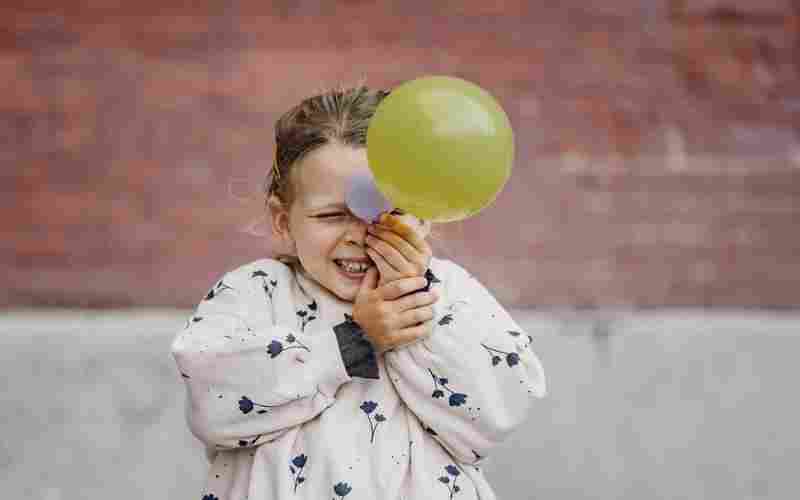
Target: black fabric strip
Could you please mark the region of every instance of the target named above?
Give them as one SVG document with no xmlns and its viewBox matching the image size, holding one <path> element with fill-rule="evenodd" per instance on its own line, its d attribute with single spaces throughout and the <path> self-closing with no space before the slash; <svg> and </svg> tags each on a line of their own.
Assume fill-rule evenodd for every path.
<svg viewBox="0 0 800 500">
<path fill-rule="evenodd" d="M 369 341 L 364 335 L 360 326 L 352 320 L 350 316 L 346 315 L 345 321 L 333 327 L 347 372 L 351 377 L 357 377 L 375 379 L 380 379 L 379 374 L 376 355 L 373 347 Z"/>
</svg>

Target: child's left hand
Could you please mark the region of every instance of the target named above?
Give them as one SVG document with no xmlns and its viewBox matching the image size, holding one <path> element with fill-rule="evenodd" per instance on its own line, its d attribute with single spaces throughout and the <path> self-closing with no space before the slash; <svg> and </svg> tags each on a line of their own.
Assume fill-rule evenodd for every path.
<svg viewBox="0 0 800 500">
<path fill-rule="evenodd" d="M 432 251 L 425 238 L 429 231 L 429 224 L 420 221 L 409 214 L 398 216 L 390 214 L 381 214 L 378 224 L 372 224 L 367 227 L 368 234 L 366 240 L 366 252 L 376 265 L 380 276 L 378 287 L 404 278 L 424 276 L 429 266 L 432 255 Z"/>
</svg>

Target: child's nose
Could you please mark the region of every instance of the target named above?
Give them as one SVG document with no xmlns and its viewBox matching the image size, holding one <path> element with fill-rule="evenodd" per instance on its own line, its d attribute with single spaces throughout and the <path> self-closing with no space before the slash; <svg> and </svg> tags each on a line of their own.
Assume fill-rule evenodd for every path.
<svg viewBox="0 0 800 500">
<path fill-rule="evenodd" d="M 351 217 L 351 221 L 347 227 L 347 231 L 345 236 L 348 243 L 352 242 L 360 247 L 364 247 L 368 224 L 359 218 L 354 216 L 355 217 Z"/>
</svg>

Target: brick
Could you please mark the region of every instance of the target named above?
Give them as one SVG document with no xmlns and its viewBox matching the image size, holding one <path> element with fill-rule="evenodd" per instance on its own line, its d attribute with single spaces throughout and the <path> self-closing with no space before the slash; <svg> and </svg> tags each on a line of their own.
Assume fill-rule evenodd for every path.
<svg viewBox="0 0 800 500">
<path fill-rule="evenodd" d="M 14 215 L 1 221 L 0 267 L 11 285 L 0 297 L 2 305 L 40 304 L 102 307 L 138 305 L 193 305 L 223 271 L 267 254 L 276 244 L 246 229 L 264 227 L 261 182 L 272 151 L 272 122 L 296 100 L 340 82 L 390 86 L 420 75 L 438 73 L 465 77 L 488 89 L 505 107 L 517 135 L 517 156 L 513 177 L 494 205 L 471 220 L 443 226 L 436 250 L 459 260 L 509 304 L 551 306 L 795 306 L 800 239 L 795 228 L 800 209 L 796 102 L 800 77 L 795 56 L 800 37 L 796 12 L 786 2 L 698 1 L 657 3 L 628 0 L 613 3 L 469 2 L 446 5 L 410 1 L 388 9 L 381 3 L 247 2 L 174 7 L 150 2 L 0 8 L 0 85 L 10 90 L 0 96 L 0 173 L 3 207 Z"/>
</svg>

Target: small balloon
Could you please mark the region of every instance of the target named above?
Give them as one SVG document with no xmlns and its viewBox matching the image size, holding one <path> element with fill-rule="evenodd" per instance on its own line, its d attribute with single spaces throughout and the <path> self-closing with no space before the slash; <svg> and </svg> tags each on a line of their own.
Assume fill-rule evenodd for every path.
<svg viewBox="0 0 800 500">
<path fill-rule="evenodd" d="M 381 213 L 390 211 L 394 208 L 392 205 L 379 190 L 370 169 L 366 167 L 362 169 L 358 169 L 349 179 L 348 191 L 346 197 L 346 203 L 351 212 L 364 221 L 370 223 L 377 222 Z"/>
<path fill-rule="evenodd" d="M 440 76 L 432 76 L 406 82 L 394 89 L 378 106 L 367 130 L 367 153 L 369 165 L 379 189 L 393 205 L 422 219 L 438 222 L 456 221 L 471 216 L 492 203 L 510 176 L 514 153 L 514 139 L 510 123 L 502 108 L 490 94 L 475 84 L 456 78 Z"/>
</svg>

